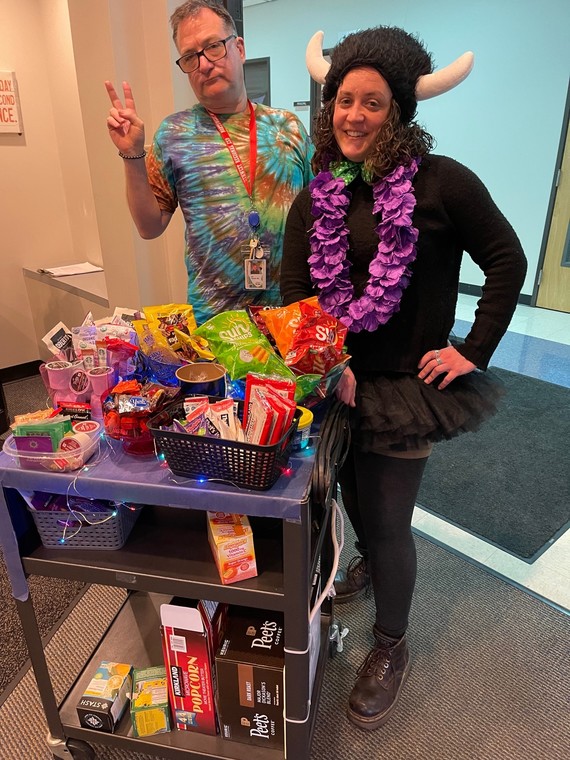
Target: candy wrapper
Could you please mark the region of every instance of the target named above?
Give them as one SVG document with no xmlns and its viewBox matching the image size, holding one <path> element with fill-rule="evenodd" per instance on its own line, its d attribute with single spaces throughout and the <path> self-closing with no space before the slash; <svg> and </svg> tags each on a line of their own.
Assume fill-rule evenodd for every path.
<svg viewBox="0 0 570 760">
<path fill-rule="evenodd" d="M 275 353 L 268 340 L 253 323 L 244 309 L 219 313 L 196 329 L 195 334 L 207 340 L 210 348 L 219 363 L 223 365 L 233 381 L 246 376 L 249 371 L 266 375 L 292 378 L 293 374 Z"/>
<path fill-rule="evenodd" d="M 123 441 L 124 447 L 127 452 L 141 454 L 153 452 L 152 438 L 147 426 L 147 421 L 151 415 L 158 411 L 178 393 L 178 389 L 162 386 L 156 383 L 141 383 L 136 380 L 120 381 L 114 386 L 103 405 L 105 431 L 110 437 Z"/>
<path fill-rule="evenodd" d="M 195 334 L 187 334 L 177 329 L 173 329 L 180 346 L 179 355 L 189 362 L 196 362 L 200 360 L 213 361 L 215 357 L 208 347 L 208 343 L 205 339 L 200 337 Z"/>
<path fill-rule="evenodd" d="M 180 342 L 176 330 L 188 335 L 196 330 L 196 321 L 193 312 L 193 307 L 188 304 L 168 304 L 144 308 L 144 314 L 151 331 L 155 335 L 156 343 L 162 344 L 174 351 L 180 350 Z"/>
</svg>

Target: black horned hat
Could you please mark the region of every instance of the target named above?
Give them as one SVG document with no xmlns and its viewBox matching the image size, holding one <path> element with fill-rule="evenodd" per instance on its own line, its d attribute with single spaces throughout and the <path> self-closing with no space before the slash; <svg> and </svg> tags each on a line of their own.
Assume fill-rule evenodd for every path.
<svg viewBox="0 0 570 760">
<path fill-rule="evenodd" d="M 400 109 L 402 123 L 407 124 L 413 119 L 416 111 L 417 101 L 434 97 L 453 88 L 466 78 L 472 69 L 474 57 L 472 52 L 465 53 L 447 67 L 434 73 L 431 56 L 417 38 L 397 27 L 380 26 L 347 35 L 332 51 L 330 65 L 324 58 L 322 52 L 323 32 L 317 32 L 311 39 L 307 47 L 306 58 L 307 66 L 312 77 L 323 85 L 323 100 L 328 101 L 334 98 L 341 82 L 348 71 L 357 67 L 368 66 L 378 71 L 387 82 Z"/>
</svg>

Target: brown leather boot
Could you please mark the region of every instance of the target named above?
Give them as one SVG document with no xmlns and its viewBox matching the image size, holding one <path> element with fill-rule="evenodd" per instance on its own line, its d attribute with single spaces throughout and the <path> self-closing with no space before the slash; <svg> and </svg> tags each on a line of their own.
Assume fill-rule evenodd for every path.
<svg viewBox="0 0 570 760">
<path fill-rule="evenodd" d="M 346 570 L 339 570 L 335 577 L 334 585 L 336 594 L 335 599 L 335 603 L 341 604 L 352 600 L 358 596 L 370 587 L 370 578 L 366 560 L 363 556 L 357 555 L 350 560 Z"/>
<path fill-rule="evenodd" d="M 350 721 L 361 728 L 368 730 L 373 730 L 383 725 L 388 720 L 395 708 L 402 688 L 408 676 L 410 668 L 410 659 L 405 635 L 397 640 L 388 640 L 375 630 L 376 643 L 357 672 L 357 679 L 350 695 L 347 714 Z"/>
</svg>

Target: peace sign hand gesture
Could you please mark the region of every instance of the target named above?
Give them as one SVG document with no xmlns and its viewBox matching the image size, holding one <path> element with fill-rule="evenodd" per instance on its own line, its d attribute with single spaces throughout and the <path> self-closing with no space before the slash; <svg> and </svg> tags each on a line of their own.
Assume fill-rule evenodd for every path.
<svg viewBox="0 0 570 760">
<path fill-rule="evenodd" d="M 105 86 L 112 104 L 107 121 L 107 125 L 111 139 L 119 151 L 127 155 L 137 156 L 144 152 L 144 123 L 138 116 L 131 88 L 128 82 L 123 82 L 124 106 L 111 81 L 106 81 Z"/>
</svg>

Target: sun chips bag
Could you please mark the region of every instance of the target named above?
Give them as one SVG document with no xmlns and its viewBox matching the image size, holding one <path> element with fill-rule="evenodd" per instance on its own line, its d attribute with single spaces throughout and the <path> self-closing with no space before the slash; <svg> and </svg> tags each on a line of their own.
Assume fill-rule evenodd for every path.
<svg viewBox="0 0 570 760">
<path fill-rule="evenodd" d="M 284 377 L 293 377 L 293 373 L 286 367 L 284 362 L 276 354 L 267 339 L 254 324 L 245 310 L 225 311 L 213 317 L 195 330 L 194 334 L 207 340 L 209 347 L 219 363 L 223 365 L 232 380 L 243 379 L 249 372 Z"/>
</svg>

